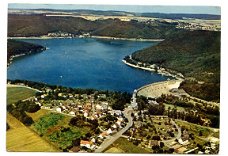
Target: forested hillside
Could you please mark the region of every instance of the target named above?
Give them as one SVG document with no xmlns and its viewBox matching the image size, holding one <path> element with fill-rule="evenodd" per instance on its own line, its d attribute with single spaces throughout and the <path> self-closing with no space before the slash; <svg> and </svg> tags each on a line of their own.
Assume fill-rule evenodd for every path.
<svg viewBox="0 0 228 156">
<path fill-rule="evenodd" d="M 8 39 L 7 42 L 7 62 L 9 62 L 10 58 L 13 56 L 17 55 L 28 54 L 36 52 L 39 52 L 45 50 L 45 47 L 41 46 L 42 45 L 37 45 L 21 41 L 14 40 Z"/>
<path fill-rule="evenodd" d="M 186 91 L 198 97 L 203 98 L 209 100 L 219 100 L 220 71 L 220 32 L 204 31 L 183 31 L 175 34 L 169 37 L 164 41 L 155 46 L 144 49 L 136 52 L 131 55 L 134 60 L 153 64 L 158 64 L 159 66 L 175 70 L 182 73 L 186 77 L 192 77 L 196 79 L 196 81 L 186 81 L 182 84 L 182 88 L 186 89 Z M 200 81 L 200 83 L 197 82 Z"/>
<path fill-rule="evenodd" d="M 165 38 L 169 35 L 179 30 L 173 25 L 161 23 L 155 21 L 151 23 L 133 21 L 121 21 L 118 19 L 114 19 L 100 20 L 90 21 L 82 18 L 76 17 L 49 17 L 41 14 L 37 15 L 20 15 L 8 14 L 8 36 L 13 37 L 20 36 L 26 36 L 24 37 L 33 36 L 39 36 L 46 35 L 53 32 L 63 32 L 70 33 L 76 35 L 80 35 L 84 33 L 89 33 L 92 35 L 109 36 L 114 37 L 137 38 L 144 38 L 161 39 Z"/>
</svg>

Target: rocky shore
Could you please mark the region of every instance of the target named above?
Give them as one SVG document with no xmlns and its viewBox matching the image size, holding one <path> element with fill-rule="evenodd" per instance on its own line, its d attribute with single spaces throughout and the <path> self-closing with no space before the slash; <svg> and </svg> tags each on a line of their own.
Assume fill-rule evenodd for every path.
<svg viewBox="0 0 228 156">
<path fill-rule="evenodd" d="M 141 62 L 138 62 L 132 59 L 130 55 L 129 57 L 127 57 L 128 59 L 125 58 L 122 60 L 125 64 L 134 68 L 142 69 L 147 71 L 154 72 L 155 72 L 162 75 L 175 78 L 175 79 L 182 80 L 184 79 L 184 76 L 182 74 L 172 70 L 163 68 L 158 66 L 155 64 L 150 65 L 149 63 L 149 65 Z M 134 63 L 134 64 L 129 62 L 130 59 L 132 63 L 133 61 Z"/>
</svg>

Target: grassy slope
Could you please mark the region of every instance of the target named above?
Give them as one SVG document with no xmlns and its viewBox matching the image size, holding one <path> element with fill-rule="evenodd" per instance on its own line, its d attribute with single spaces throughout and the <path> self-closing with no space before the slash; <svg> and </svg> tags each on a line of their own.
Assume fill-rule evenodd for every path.
<svg viewBox="0 0 228 156">
<path fill-rule="evenodd" d="M 36 91 L 28 88 L 22 87 L 7 87 L 7 104 L 11 104 L 17 102 L 17 101 L 26 99 L 35 95 Z"/>
<path fill-rule="evenodd" d="M 159 64 L 161 66 L 178 71 L 182 73 L 187 77 L 193 77 L 200 81 L 204 81 L 206 84 L 200 85 L 195 83 L 195 82 L 191 84 L 187 83 L 182 86 L 187 92 L 195 96 L 208 100 L 212 100 L 219 101 L 220 69 L 220 32 L 202 31 L 183 31 L 171 36 L 164 41 L 153 47 L 150 47 L 136 52 L 131 55 L 136 60 L 144 62 Z"/>
<path fill-rule="evenodd" d="M 26 112 L 27 115 L 31 117 L 32 117 L 32 118 L 34 122 L 38 121 L 41 117 L 50 113 L 50 111 L 49 110 L 41 109 L 40 110 L 34 113 L 30 113 Z"/>
<path fill-rule="evenodd" d="M 73 117 L 57 113 L 51 113 L 50 111 L 44 110 L 43 111 L 42 109 L 35 113 L 27 113 L 28 115 L 32 117 L 35 122 L 32 126 L 31 128 L 40 135 L 46 140 L 50 141 L 51 143 L 60 149 L 64 149 L 72 145 L 72 140 L 74 140 L 83 136 L 90 131 L 90 127 L 77 127 L 69 126 L 70 119 Z M 67 127 L 67 130 L 62 130 Z"/>
<path fill-rule="evenodd" d="M 55 147 L 51 145 L 47 142 L 41 138 L 34 132 L 29 128 L 23 125 L 23 124 L 10 114 L 8 112 L 7 117 L 7 123 L 9 124 L 10 128 L 7 132 L 6 135 L 6 147 L 7 151 L 27 151 L 25 152 L 32 151 L 39 151 L 44 152 L 42 151 L 48 152 L 48 151 L 52 152 L 56 152 L 58 151 Z"/>
<path fill-rule="evenodd" d="M 180 120 L 176 120 L 176 122 L 179 126 L 183 126 L 190 131 L 196 136 L 199 136 L 199 132 L 202 131 L 202 137 L 200 138 L 206 138 L 210 136 L 213 136 L 219 138 L 219 130 L 217 129 L 207 127 L 199 125 L 192 123 L 188 123 L 190 122 Z"/>
<path fill-rule="evenodd" d="M 132 142 L 127 141 L 127 139 L 123 138 L 119 138 L 118 140 L 113 143 L 112 147 L 111 147 L 105 151 L 105 153 L 109 153 L 111 152 L 116 153 L 114 152 L 119 153 L 148 153 L 150 152 L 146 150 L 133 144 Z"/>
</svg>

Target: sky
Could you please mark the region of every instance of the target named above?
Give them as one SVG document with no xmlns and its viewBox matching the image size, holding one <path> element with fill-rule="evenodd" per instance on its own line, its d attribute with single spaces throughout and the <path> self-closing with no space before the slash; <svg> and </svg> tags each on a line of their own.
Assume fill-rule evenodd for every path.
<svg viewBox="0 0 228 156">
<path fill-rule="evenodd" d="M 42 8 L 49 9 L 64 9 L 69 10 L 80 9 L 99 10 L 105 10 L 103 11 L 112 10 L 118 11 L 137 12 L 141 13 L 144 12 L 163 13 L 184 13 L 203 14 L 213 14 L 220 15 L 221 11 L 220 7 L 212 6 L 157 6 L 129 5 L 91 5 L 71 4 L 35 4 L 11 3 L 7 6 L 10 8 L 19 9 L 38 9 Z"/>
</svg>

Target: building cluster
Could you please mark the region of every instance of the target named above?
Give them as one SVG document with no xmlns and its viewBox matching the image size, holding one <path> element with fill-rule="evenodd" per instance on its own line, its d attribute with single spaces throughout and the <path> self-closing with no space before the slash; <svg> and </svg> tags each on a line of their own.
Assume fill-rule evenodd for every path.
<svg viewBox="0 0 228 156">
<path fill-rule="evenodd" d="M 221 31 L 221 26 L 217 24 L 207 24 L 203 23 L 187 22 L 178 22 L 178 25 L 175 27 L 180 29 L 195 30 L 201 30 L 216 31 Z"/>
<path fill-rule="evenodd" d="M 80 140 L 80 148 L 72 147 L 71 151 L 76 152 L 84 152 L 88 151 L 88 149 L 92 151 L 96 150 L 99 146 L 100 145 L 106 140 L 104 139 L 109 139 L 113 135 L 115 134 L 126 125 L 125 120 L 124 122 L 125 117 L 124 117 L 122 112 L 118 110 L 113 110 L 108 112 L 115 117 L 117 117 L 117 119 L 110 127 L 106 128 L 99 126 L 99 129 L 102 131 L 98 134 L 94 134 L 96 135 L 91 136 L 89 140 L 88 139 L 84 140 Z M 75 151 L 76 150 L 78 151 Z"/>
<path fill-rule="evenodd" d="M 74 117 L 79 116 L 83 116 L 85 120 L 98 120 L 100 132 L 99 134 L 95 134 L 88 139 L 80 141 L 80 148 L 76 147 L 72 147 L 71 151 L 76 151 L 85 152 L 89 150 L 93 151 L 99 147 L 105 139 L 109 138 L 120 130 L 127 125 L 126 119 L 124 115 L 121 110 L 114 110 L 109 106 L 109 102 L 106 100 L 107 98 L 106 94 L 98 94 L 95 100 L 95 94 L 89 94 L 91 95 L 83 94 L 76 94 L 61 92 L 57 94 L 60 99 L 62 98 L 67 100 L 62 100 L 50 99 L 48 98 L 49 94 L 53 94 L 53 90 L 46 88 L 44 92 L 39 96 L 38 96 L 33 99 L 36 104 L 40 105 L 42 109 L 50 110 L 55 112 Z M 107 115 L 112 116 L 115 120 L 113 121 L 104 121 Z M 100 123 L 108 124 L 105 126 Z"/>
<path fill-rule="evenodd" d="M 66 38 L 71 37 L 69 38 L 73 37 L 77 37 L 77 35 L 72 33 L 64 32 L 58 31 L 60 32 L 55 32 L 49 33 L 48 32 L 47 37 L 61 37 Z"/>
<path fill-rule="evenodd" d="M 211 137 L 207 138 L 204 142 L 204 144 L 200 145 L 197 143 L 195 143 L 194 136 L 194 134 L 190 131 L 184 128 L 178 126 L 172 119 L 167 116 L 159 116 L 143 115 L 143 112 L 140 116 L 136 111 L 134 114 L 134 122 L 133 127 L 129 129 L 125 136 L 129 141 L 136 141 L 139 146 L 146 149 L 153 149 L 153 147 L 158 147 L 162 150 L 163 146 L 167 147 L 164 149 L 172 149 L 174 153 L 182 154 L 195 153 L 203 154 L 204 153 L 206 154 L 217 153 L 213 151 L 219 150 L 218 149 L 219 143 L 219 139 L 215 137 Z M 143 117 L 143 121 L 139 118 Z"/>
</svg>

